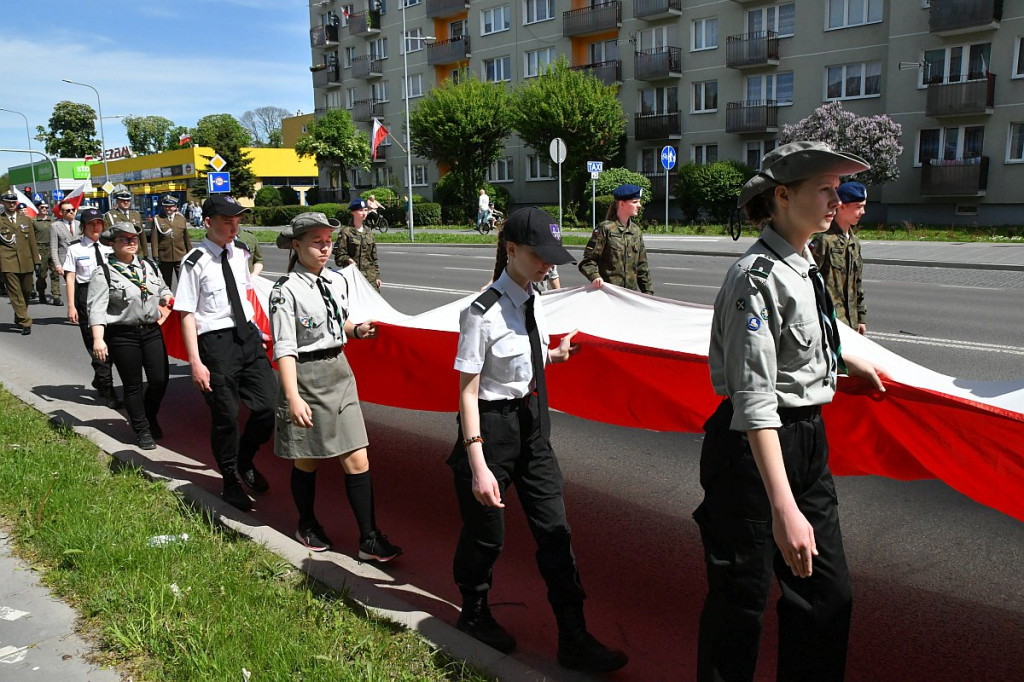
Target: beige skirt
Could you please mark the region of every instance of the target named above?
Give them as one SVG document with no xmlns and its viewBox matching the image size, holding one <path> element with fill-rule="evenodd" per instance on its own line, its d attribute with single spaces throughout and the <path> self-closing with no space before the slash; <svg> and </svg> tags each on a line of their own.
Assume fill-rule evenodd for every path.
<svg viewBox="0 0 1024 682">
<path fill-rule="evenodd" d="M 295 363 L 299 394 L 308 404 L 312 413 L 313 426 L 308 429 L 291 424 L 289 407 L 283 391 L 279 386 L 276 411 L 275 455 L 287 459 L 325 459 L 343 455 L 367 446 L 368 441 L 353 372 L 343 352 L 334 358 Z"/>
</svg>

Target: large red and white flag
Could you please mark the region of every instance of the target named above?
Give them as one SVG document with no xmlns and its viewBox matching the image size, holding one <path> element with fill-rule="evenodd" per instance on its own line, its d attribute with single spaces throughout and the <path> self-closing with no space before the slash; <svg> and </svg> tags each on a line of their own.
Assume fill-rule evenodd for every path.
<svg viewBox="0 0 1024 682">
<path fill-rule="evenodd" d="M 34 203 L 19 190 L 16 188 L 12 188 L 17 196 L 19 204 L 25 205 L 25 213 L 28 217 L 33 218 L 39 214 Z"/>
<path fill-rule="evenodd" d="M 371 139 L 371 147 L 372 157 L 375 161 L 377 148 L 386 137 L 388 136 L 389 132 L 377 118 L 374 118 Z"/>
<path fill-rule="evenodd" d="M 91 192 L 92 185 L 90 180 L 85 180 L 70 194 L 65 197 L 60 203 L 71 203 L 76 211 L 76 213 L 84 197 L 84 194 L 87 190 Z"/>
</svg>

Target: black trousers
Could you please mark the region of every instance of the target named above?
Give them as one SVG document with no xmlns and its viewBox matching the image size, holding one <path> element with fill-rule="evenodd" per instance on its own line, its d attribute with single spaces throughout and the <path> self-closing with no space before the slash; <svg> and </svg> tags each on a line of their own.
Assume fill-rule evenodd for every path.
<svg viewBox="0 0 1024 682">
<path fill-rule="evenodd" d="M 159 261 L 159 269 L 162 278 L 168 287 L 172 288 L 172 275 L 176 277 L 180 273 L 181 262 L 171 262 Z"/>
<path fill-rule="evenodd" d="M 78 313 L 79 325 L 82 336 L 83 342 L 90 357 L 94 375 L 91 385 L 101 393 L 105 393 L 113 390 L 112 363 L 109 354 L 106 362 L 99 362 L 93 355 L 93 340 L 87 304 L 88 283 L 76 283 L 74 304 Z"/>
<path fill-rule="evenodd" d="M 169 376 L 169 366 L 167 352 L 159 325 L 153 323 L 146 325 L 108 325 L 105 330 L 105 338 L 110 356 L 123 384 L 123 401 L 133 430 L 136 434 L 150 430 L 150 422 L 155 420 L 167 387 Z M 143 391 L 143 369 L 146 376 L 147 385 Z"/>
<path fill-rule="evenodd" d="M 211 412 L 211 444 L 213 455 L 224 477 L 249 468 L 257 451 L 271 436 L 274 428 L 274 411 L 277 389 L 277 382 L 259 334 L 253 325 L 247 323 L 241 330 L 234 328 L 209 332 L 198 336 L 199 357 L 209 370 L 212 392 L 202 393 Z M 238 416 L 240 401 L 249 409 L 250 415 L 239 437 Z"/>
<path fill-rule="evenodd" d="M 783 592 L 777 606 L 779 621 L 779 647 L 777 679 L 786 682 L 843 680 L 845 670 L 852 604 L 850 578 L 843 547 L 834 482 L 828 467 L 828 450 L 823 423 L 817 408 L 780 409 L 783 426 L 778 430 L 787 476 L 798 506 L 813 527 L 818 556 L 813 558 L 812 575 L 803 579 L 792 574 L 773 539 L 770 503 L 745 434 L 729 430 L 733 405 L 725 400 L 705 425 L 700 474 L 706 497 L 695 513 L 704 545 L 709 591 L 701 615 L 698 648 L 698 680 L 753 680 L 771 577 L 774 572 Z"/>
<path fill-rule="evenodd" d="M 514 483 L 537 547 L 536 560 L 548 590 L 548 599 L 553 607 L 581 603 L 585 597 L 571 546 L 571 530 L 567 522 L 563 498 L 564 480 L 557 460 L 548 440 L 541 435 L 538 420 L 538 399 L 533 395 L 526 400 L 492 402 L 480 401 L 480 420 L 485 460 L 497 480 L 503 496 L 509 485 Z M 492 585 L 492 569 L 503 548 L 505 529 L 503 509 L 484 506 L 475 499 L 472 490 L 472 474 L 463 442 L 464 436 L 460 425 L 458 439 L 448 462 L 454 473 L 455 489 L 463 524 L 453 563 L 455 581 L 464 595 L 485 594 Z"/>
</svg>

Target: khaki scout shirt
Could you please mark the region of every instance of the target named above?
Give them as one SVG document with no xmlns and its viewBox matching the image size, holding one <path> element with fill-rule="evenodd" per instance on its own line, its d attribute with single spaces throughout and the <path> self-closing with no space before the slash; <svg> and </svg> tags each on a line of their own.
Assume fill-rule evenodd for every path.
<svg viewBox="0 0 1024 682">
<path fill-rule="evenodd" d="M 150 234 L 154 253 L 159 261 L 165 263 L 179 263 L 192 248 L 191 242 L 188 233 L 188 225 L 184 216 L 176 212 L 170 219 L 165 216 L 155 216 L 153 227 Z"/>
<path fill-rule="evenodd" d="M 273 287 L 270 298 L 271 311 L 270 318 L 275 360 L 288 356 L 296 356 L 300 353 L 337 348 L 345 345 L 344 323 L 348 316 L 348 286 L 344 277 L 338 272 L 324 268 L 319 276 L 311 272 L 300 263 L 296 263 L 292 272 L 278 280 Z M 333 317 L 334 313 L 325 300 L 317 283 L 317 279 L 321 280 L 332 295 L 337 306 L 340 319 Z"/>
<path fill-rule="evenodd" d="M 855 329 L 858 325 L 867 323 L 862 278 L 863 264 L 861 243 L 857 235 L 851 231 L 845 233 L 834 221 L 829 230 L 824 233 L 815 236 L 811 243 L 813 256 L 825 281 L 826 288 L 834 304 L 837 319 Z"/>
<path fill-rule="evenodd" d="M 380 276 L 377 253 L 377 246 L 370 228 L 364 227 L 361 232 L 353 226 L 344 226 L 340 231 L 335 259 L 336 264 L 343 267 L 347 265 L 347 259 L 353 260 L 359 270 L 374 288 Z"/>
<path fill-rule="evenodd" d="M 0 272 L 13 273 L 29 273 L 34 271 L 34 267 L 40 260 L 34 229 L 28 218 L 17 213 L 13 214 L 3 213 L 0 217 Z"/>
<path fill-rule="evenodd" d="M 601 222 L 594 230 L 578 266 L 579 270 L 590 282 L 600 276 L 604 281 L 632 290 L 653 295 L 654 291 L 641 229 L 635 221 L 629 220 L 625 227 L 618 220 Z"/>
<path fill-rule="evenodd" d="M 824 404 L 832 401 L 835 389 L 835 369 L 823 347 L 821 325 L 812 282 L 808 274 L 813 259 L 808 248 L 798 253 L 768 225 L 760 237 L 728 271 L 715 302 L 709 353 L 709 365 L 714 392 L 730 399 L 735 407 L 730 429 L 740 431 L 782 426 L 777 409 Z M 752 267 L 761 258 L 771 265 L 756 269 Z M 781 262 L 771 249 L 782 257 Z"/>
<path fill-rule="evenodd" d="M 106 273 L 102 267 L 94 268 L 88 287 L 87 303 L 90 326 L 121 325 L 136 325 L 156 323 L 162 315 L 158 305 L 161 299 L 168 299 L 173 295 L 160 275 L 158 270 L 144 260 L 134 259 L 131 265 L 138 273 L 148 292 L 147 299 L 143 301 L 140 287 L 123 274 L 113 263 L 111 254 L 108 258 Z M 107 273 L 111 276 L 108 282 Z"/>
<path fill-rule="evenodd" d="M 122 211 L 116 208 L 108 211 L 104 216 L 104 222 L 108 227 L 120 222 L 127 222 L 133 224 L 140 233 L 140 242 L 139 257 L 146 258 L 150 256 L 149 246 L 145 228 L 141 215 L 138 211 L 134 210 Z"/>
</svg>

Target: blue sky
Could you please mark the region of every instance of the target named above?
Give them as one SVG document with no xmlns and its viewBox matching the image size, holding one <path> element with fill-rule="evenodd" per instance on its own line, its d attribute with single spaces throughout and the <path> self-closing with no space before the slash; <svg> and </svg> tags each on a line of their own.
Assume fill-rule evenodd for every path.
<svg viewBox="0 0 1024 682">
<path fill-rule="evenodd" d="M 87 83 L 98 89 L 102 103 L 107 148 L 128 144 L 124 125 L 112 115 L 158 115 L 188 127 L 207 114 L 228 113 L 240 118 L 245 111 L 267 105 L 309 113 L 314 108 L 310 74 L 309 19 L 308 0 L 105 0 L 101 2 L 36 1 L 4 3 L 0 61 L 5 67 L 0 78 L 0 107 L 25 114 L 34 138 L 36 125 L 46 126 L 55 104 L 64 99 L 96 106 L 96 95 L 89 88 L 62 83 L 61 78 Z M 0 111 L 0 148 L 24 148 L 26 144 L 25 122 L 20 116 Z M 27 163 L 28 155 L 0 152 L 0 175 L 10 166 Z M 42 144 L 32 139 L 32 148 L 42 150 Z"/>
</svg>

